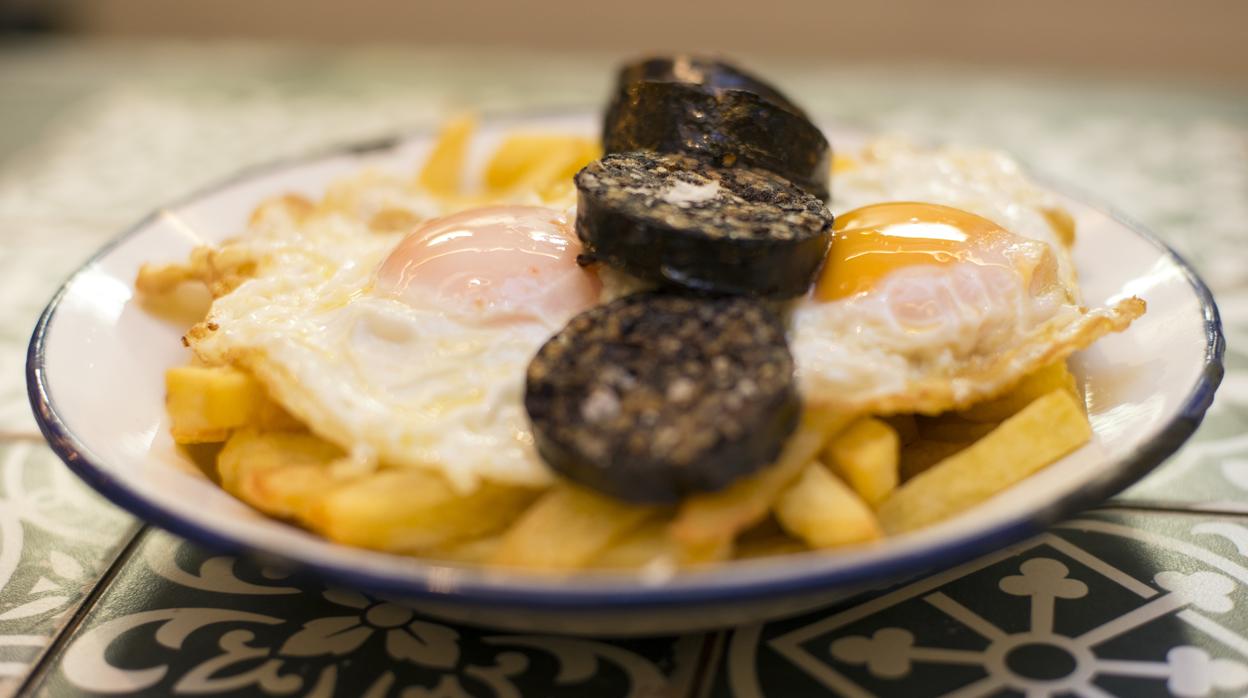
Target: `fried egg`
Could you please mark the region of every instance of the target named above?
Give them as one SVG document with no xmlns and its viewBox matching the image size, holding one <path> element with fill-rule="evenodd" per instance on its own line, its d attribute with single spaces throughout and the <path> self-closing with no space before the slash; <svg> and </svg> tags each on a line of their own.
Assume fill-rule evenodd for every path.
<svg viewBox="0 0 1248 698">
<path fill-rule="evenodd" d="M 581 247 L 564 211 L 534 206 L 497 206 L 478 208 L 427 221 L 402 238 L 379 235 L 345 217 L 277 227 L 234 244 L 258 260 L 257 274 L 214 302 L 210 316 L 189 339 L 198 356 L 211 362 L 235 362 L 254 372 L 278 401 L 319 435 L 349 449 L 358 460 L 395 466 L 436 468 L 461 490 L 470 490 L 482 479 L 539 487 L 552 477 L 534 450 L 522 401 L 525 366 L 542 343 L 576 314 L 599 302 L 602 286 L 595 274 L 575 264 Z"/>
<path fill-rule="evenodd" d="M 830 252 L 810 295 L 793 304 L 790 335 L 802 393 L 808 402 L 856 412 L 934 414 L 998 395 L 1030 372 L 1083 348 L 1104 334 L 1123 329 L 1144 310 L 1143 300 L 1131 298 L 1109 308 L 1090 309 L 1082 307 L 1068 246 L 1071 236 L 1055 200 L 1029 183 L 1013 161 L 998 154 L 956 149 L 925 150 L 893 142 L 875 143 L 834 179 L 838 210 Z"/>
</svg>

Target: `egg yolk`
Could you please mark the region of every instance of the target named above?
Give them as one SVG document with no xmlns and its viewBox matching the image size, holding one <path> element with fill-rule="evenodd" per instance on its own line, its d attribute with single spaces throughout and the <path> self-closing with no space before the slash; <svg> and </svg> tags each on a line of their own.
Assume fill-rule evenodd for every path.
<svg viewBox="0 0 1248 698">
<path fill-rule="evenodd" d="M 490 323 L 536 320 L 552 324 L 561 323 L 596 303 L 601 287 L 598 277 L 575 263 L 582 247 L 566 218 L 560 211 L 536 206 L 493 206 L 473 209 L 427 221 L 400 242 L 380 266 L 377 275 L 377 288 L 420 308 L 434 305 L 452 314 L 472 320 Z"/>
<path fill-rule="evenodd" d="M 999 261 L 986 259 L 981 253 L 993 246 L 994 239 L 1011 234 L 991 221 L 960 209 L 934 204 L 907 202 L 891 202 L 862 207 L 840 215 L 835 219 L 832 244 L 815 288 L 817 300 L 831 301 L 870 291 L 887 275 L 901 268 L 919 265 L 949 265 L 967 262 L 983 266 L 999 266 Z"/>
</svg>

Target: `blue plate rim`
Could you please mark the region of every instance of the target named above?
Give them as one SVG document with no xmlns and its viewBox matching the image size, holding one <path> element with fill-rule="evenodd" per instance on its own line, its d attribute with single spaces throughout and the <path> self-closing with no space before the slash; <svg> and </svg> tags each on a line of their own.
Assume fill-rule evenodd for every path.
<svg viewBox="0 0 1248 698">
<path fill-rule="evenodd" d="M 1045 187 L 1073 198 L 1116 221 L 1156 247 L 1180 269 L 1199 300 L 1204 321 L 1206 346 L 1202 371 L 1174 418 L 1153 437 L 1088 485 L 1049 506 L 998 525 L 906 555 L 893 556 L 858 566 L 826 569 L 828 556 L 817 554 L 794 556 L 765 574 L 725 575 L 709 571 L 677 575 L 669 584 L 647 585 L 634 576 L 597 578 L 589 576 L 570 578 L 514 573 L 501 580 L 482 570 L 430 562 L 414 566 L 404 578 L 374 574 L 327 562 L 293 559 L 196 525 L 134 491 L 103 470 L 62 419 L 48 390 L 45 361 L 47 331 L 70 285 L 102 259 L 158 217 L 159 208 L 105 244 L 64 281 L 41 314 L 32 334 L 26 357 L 27 393 L 37 422 L 50 447 L 74 473 L 112 503 L 169 532 L 221 552 L 286 562 L 304 573 L 377 594 L 464 606 L 495 606 L 536 610 L 593 611 L 702 606 L 728 601 L 745 601 L 839 588 L 859 589 L 923 572 L 946 568 L 1038 533 L 1064 517 L 1103 502 L 1135 482 L 1175 452 L 1198 428 L 1224 375 L 1225 338 L 1217 305 L 1206 283 L 1179 253 L 1138 222 L 1083 195 L 1039 178 Z M 426 129 L 339 145 L 251 166 L 170 202 L 165 208 L 182 206 L 250 178 L 333 157 L 372 154 L 431 134 Z M 526 120 L 544 115 L 531 113 L 499 115 L 502 119 Z M 434 571 L 456 570 L 453 583 Z M 569 116 L 562 110 L 549 115 Z"/>
</svg>

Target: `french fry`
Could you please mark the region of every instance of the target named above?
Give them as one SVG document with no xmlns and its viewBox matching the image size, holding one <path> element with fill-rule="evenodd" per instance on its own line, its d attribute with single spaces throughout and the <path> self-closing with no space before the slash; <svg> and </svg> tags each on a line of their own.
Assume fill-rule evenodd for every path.
<svg viewBox="0 0 1248 698">
<path fill-rule="evenodd" d="M 902 482 L 907 481 L 942 460 L 962 450 L 968 446 L 969 442 L 960 443 L 956 442 L 930 441 L 921 439 L 901 449 L 899 468 Z"/>
<path fill-rule="evenodd" d="M 1002 423 L 997 429 L 960 452 L 938 463 L 901 486 L 877 510 L 885 532 L 892 534 L 913 530 L 948 518 L 984 501 L 1086 443 L 1091 437 L 1091 428 L 1075 400 L 1065 388 L 1061 387 L 1038 399 Z"/>
<path fill-rule="evenodd" d="M 518 133 L 507 136 L 494 152 L 484 170 L 483 177 L 487 189 L 496 194 L 512 191 L 529 189 L 541 192 L 556 182 L 570 179 L 576 172 L 599 156 L 600 148 L 595 140 L 583 137 L 558 134 L 532 134 Z"/>
<path fill-rule="evenodd" d="M 899 457 L 900 439 L 898 433 L 884 421 L 873 418 L 864 418 L 853 423 L 829 443 L 824 453 L 827 462 L 834 472 L 847 483 L 870 505 L 875 506 L 895 489 L 899 480 Z"/>
<path fill-rule="evenodd" d="M 671 535 L 681 546 L 685 561 L 710 559 L 719 554 L 741 532 L 762 521 L 782 491 L 799 476 L 804 467 L 815 459 L 830 435 L 837 433 L 853 418 L 849 415 L 809 409 L 804 412 L 797 430 L 789 438 L 775 463 L 761 471 L 736 483 L 721 491 L 691 496 L 682 503 L 671 526 Z"/>
<path fill-rule="evenodd" d="M 988 421 L 972 421 L 964 418 L 956 414 L 945 414 L 935 417 L 923 417 L 917 420 L 919 431 L 923 440 L 933 441 L 967 443 L 978 440 L 989 433 L 997 427 L 997 423 Z"/>
<path fill-rule="evenodd" d="M 497 553 L 502 541 L 501 536 L 496 535 L 454 543 L 427 551 L 425 556 L 437 559 L 468 564 L 485 564 Z"/>
<path fill-rule="evenodd" d="M 781 494 L 775 506 L 776 519 L 786 531 L 804 541 L 813 548 L 830 548 L 871 541 L 882 537 L 880 525 L 867 502 L 835 475 L 819 463 L 813 463 L 805 468 L 798 480 Z"/>
<path fill-rule="evenodd" d="M 307 511 L 304 520 L 309 527 L 336 542 L 392 552 L 418 553 L 497 533 L 512 523 L 538 495 L 534 489 L 484 482 L 469 494 L 460 494 L 438 473 L 421 469 L 389 469 L 364 476 L 336 487 Z"/>
<path fill-rule="evenodd" d="M 303 512 L 337 481 L 329 465 L 345 455 L 338 447 L 310 434 L 275 432 L 263 433 L 251 428 L 236 430 L 217 456 L 217 473 L 223 489 L 267 514 L 287 518 L 299 518 Z"/>
<path fill-rule="evenodd" d="M 661 519 L 653 519 L 621 537 L 596 556 L 591 563 L 590 567 L 613 569 L 636 569 L 650 564 L 667 561 L 675 563 L 679 556 L 679 549 L 668 533 L 668 522 Z"/>
<path fill-rule="evenodd" d="M 1024 377 L 1018 385 L 1008 392 L 994 399 L 976 404 L 956 413 L 964 419 L 975 422 L 1000 422 L 1018 412 L 1039 398 L 1059 388 L 1067 390 L 1072 396 L 1081 399 L 1074 376 L 1069 371 L 1064 361 L 1059 361 L 1042 368 Z"/>
<path fill-rule="evenodd" d="M 505 533 L 500 548 L 492 559 L 493 564 L 545 570 L 567 570 L 583 567 L 617 540 L 657 513 L 655 508 L 628 504 L 573 485 L 561 484 L 548 491 L 521 516 Z"/>
<path fill-rule="evenodd" d="M 267 396 L 263 388 L 249 373 L 230 367 L 181 366 L 168 369 L 166 373 L 166 408 L 171 420 L 170 432 L 175 442 L 181 444 L 224 442 L 232 430 L 246 426 L 256 426 L 266 430 L 300 430 L 301 424 Z"/>
<path fill-rule="evenodd" d="M 417 178 L 417 184 L 436 196 L 453 197 L 460 193 L 465 161 L 469 143 L 478 123 L 474 115 L 463 115 L 445 122 L 439 134 L 438 139 L 423 166 Z"/>
</svg>

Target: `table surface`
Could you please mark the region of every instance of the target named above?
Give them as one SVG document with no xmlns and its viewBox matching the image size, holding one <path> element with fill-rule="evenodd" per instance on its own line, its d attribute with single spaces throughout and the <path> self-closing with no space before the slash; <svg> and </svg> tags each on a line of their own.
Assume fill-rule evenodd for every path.
<svg viewBox="0 0 1248 698">
<path fill-rule="evenodd" d="M 0 696 L 137 694 L 379 696 L 1043 696 L 1248 695 L 1248 352 L 1248 130 L 1248 91 L 1171 81 L 1018 74 L 976 67 L 760 65 L 818 114 L 868 129 L 1003 148 L 1044 174 L 1073 185 L 1141 220 L 1184 253 L 1211 283 L 1221 307 L 1229 344 L 1226 379 L 1198 436 L 1148 479 L 1102 506 L 1023 544 L 865 600 L 778 622 L 706 635 L 609 641 L 507 634 L 445 624 L 365 594 L 287 579 L 278 571 L 203 549 L 136 521 L 80 485 L 38 438 L 24 392 L 23 353 L 37 314 L 63 278 L 97 247 L 151 208 L 253 163 L 341 142 L 426 126 L 456 108 L 504 110 L 599 104 L 614 57 L 375 49 L 340 50 L 246 45 L 42 43 L 0 46 L 0 323 Z"/>
</svg>

